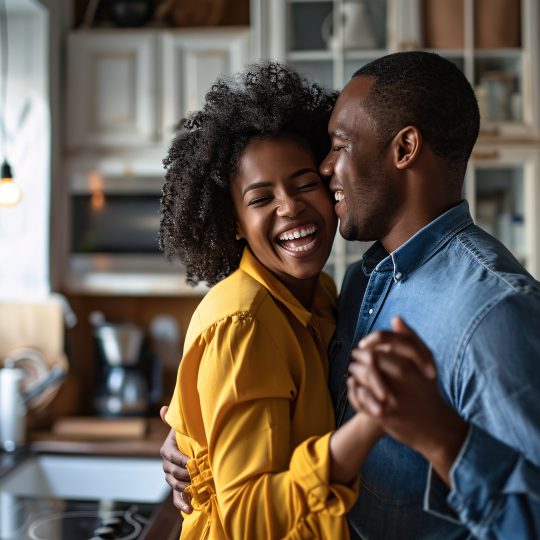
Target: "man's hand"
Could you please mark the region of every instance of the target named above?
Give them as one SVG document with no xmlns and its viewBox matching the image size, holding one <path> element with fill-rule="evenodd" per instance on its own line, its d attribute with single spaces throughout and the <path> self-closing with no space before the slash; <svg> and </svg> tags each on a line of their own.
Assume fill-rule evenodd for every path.
<svg viewBox="0 0 540 540">
<path fill-rule="evenodd" d="M 192 513 L 192 508 L 184 499 L 183 493 L 185 489 L 190 483 L 189 473 L 186 469 L 186 463 L 190 459 L 179 451 L 177 444 L 174 430 L 171 429 L 160 449 L 160 453 L 163 461 L 163 469 L 165 473 L 166 482 L 170 485 L 173 490 L 173 501 L 176 508 L 187 514 Z M 165 416 L 168 409 L 167 405 L 160 408 L 160 417 L 165 423 Z"/>
<path fill-rule="evenodd" d="M 467 425 L 440 395 L 436 380 L 436 371 L 431 352 L 415 333 L 401 319 L 397 318 L 392 321 L 392 331 L 381 331 L 366 337 L 352 353 L 354 359 L 349 366 L 350 377 L 348 381 L 350 403 L 358 410 L 362 410 L 379 421 L 386 433 L 421 453 L 431 462 L 441 478 L 449 484 L 449 471 L 466 436 Z"/>
</svg>

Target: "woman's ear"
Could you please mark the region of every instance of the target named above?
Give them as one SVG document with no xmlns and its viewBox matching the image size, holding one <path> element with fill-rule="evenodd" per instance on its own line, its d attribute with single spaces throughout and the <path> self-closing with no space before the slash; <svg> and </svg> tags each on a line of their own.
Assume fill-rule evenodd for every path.
<svg viewBox="0 0 540 540">
<path fill-rule="evenodd" d="M 422 149 L 423 139 L 421 132 L 416 126 L 406 126 L 400 130 L 394 138 L 394 152 L 395 166 L 399 169 L 406 169 L 413 165 L 418 158 Z"/>
<path fill-rule="evenodd" d="M 240 224 L 237 221 L 236 226 L 236 235 L 235 237 L 237 241 L 245 238 L 245 235 L 244 235 Z"/>
</svg>

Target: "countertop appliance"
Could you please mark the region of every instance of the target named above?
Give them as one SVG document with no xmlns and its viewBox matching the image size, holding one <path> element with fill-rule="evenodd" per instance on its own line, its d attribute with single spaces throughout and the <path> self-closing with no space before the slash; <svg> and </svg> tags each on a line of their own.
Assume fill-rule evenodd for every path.
<svg viewBox="0 0 540 540">
<path fill-rule="evenodd" d="M 159 359 L 148 347 L 143 329 L 131 322 L 113 323 L 105 321 L 101 314 L 94 312 L 91 316 L 97 348 L 99 363 L 97 391 L 95 401 L 96 412 L 100 415 L 111 416 L 124 416 L 143 415 L 148 412 L 151 398 L 155 399 L 160 394 L 159 389 L 161 385 L 159 365 Z"/>
</svg>

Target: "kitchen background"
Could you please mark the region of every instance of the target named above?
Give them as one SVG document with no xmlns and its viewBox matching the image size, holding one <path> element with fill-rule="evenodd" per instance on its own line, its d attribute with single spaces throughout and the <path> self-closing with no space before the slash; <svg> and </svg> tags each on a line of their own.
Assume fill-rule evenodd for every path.
<svg viewBox="0 0 540 540">
<path fill-rule="evenodd" d="M 86 416 L 154 416 L 171 395 L 184 332 L 205 288 L 186 286 L 180 266 L 164 261 L 157 248 L 158 209 L 163 172 L 161 163 L 179 120 L 189 111 L 198 107 L 215 76 L 235 72 L 252 60 L 271 58 L 287 62 L 328 88 L 340 89 L 360 66 L 389 52 L 419 48 L 439 52 L 461 68 L 475 88 L 482 115 L 481 136 L 472 156 L 464 192 L 477 223 L 503 241 L 536 278 L 540 277 L 540 47 L 539 42 L 540 7 L 534 0 L 0 0 L 8 39 L 2 27 L 0 86 L 0 159 L 9 161 L 14 180 L 0 183 L 0 313 L 0 362 L 11 356 L 25 371 L 27 392 L 49 376 L 53 383 L 30 399 L 27 425 L 36 430 L 48 430 L 56 419 Z M 339 284 L 348 265 L 367 248 L 361 243 L 346 243 L 338 236 L 327 268 Z M 16 187 L 21 191 L 20 201 L 7 206 Z"/>
<path fill-rule="evenodd" d="M 161 0 L 42 0 L 7 0 L 8 60 L 2 71 L 6 91 L 0 115 L 4 120 L 2 158 L 8 159 L 23 197 L 15 206 L 0 206 L 0 303 L 38 302 L 54 291 L 63 294 L 78 322 L 66 332 L 65 345 L 70 372 L 55 402 L 53 415 L 95 413 L 99 381 L 99 351 L 89 314 L 99 310 L 106 321 L 138 324 L 152 346 L 151 321 L 161 314 L 177 322 L 178 343 L 205 288 L 185 285 L 181 268 L 162 259 L 157 247 L 158 210 L 163 171 L 161 163 L 178 121 L 189 111 L 197 108 L 215 76 L 240 70 L 248 61 L 271 57 L 287 62 L 329 88 L 341 88 L 360 65 L 391 51 L 418 48 L 435 50 L 460 66 L 476 90 L 482 114 L 482 132 L 470 165 L 464 195 L 469 201 L 478 224 L 499 237 L 536 276 L 540 275 L 540 227 L 537 209 L 540 198 L 540 89 L 538 27 L 540 20 L 538 2 L 531 0 Z M 338 235 L 328 269 L 339 283 L 348 265 L 366 249 L 362 244 L 345 243 Z M 166 400 L 174 383 L 175 361 L 162 358 L 162 402 Z"/>
<path fill-rule="evenodd" d="M 210 84 L 218 75 L 235 72 L 251 61 L 268 57 L 288 63 L 328 88 L 340 89 L 360 66 L 391 51 L 417 49 L 435 50 L 459 66 L 475 88 L 482 115 L 481 135 L 469 165 L 464 192 L 477 223 L 505 243 L 536 278 L 540 277 L 540 8 L 537 0 L 0 0 L 0 159 L 5 160 L 0 189 L 0 433 L 0 538 L 37 538 L 39 526 L 52 538 L 100 537 L 96 531 L 116 527 L 117 537 L 164 539 L 177 534 L 178 519 L 169 499 L 155 519 L 155 504 L 164 498 L 160 459 L 134 462 L 135 456 L 157 456 L 166 430 L 158 417 L 159 405 L 169 402 L 185 331 L 205 288 L 185 285 L 181 266 L 165 261 L 156 247 L 163 160 L 179 119 L 199 106 Z M 363 243 L 344 242 L 338 235 L 327 268 L 339 284 L 347 267 L 367 249 Z M 17 466 L 20 448 L 41 455 L 4 479 L 2 473 Z M 110 507 L 105 499 L 145 502 L 149 505 Z M 161 531 L 147 532 L 150 515 Z M 52 477 L 64 487 L 51 495 Z M 75 472 L 77 486 L 61 484 Z M 63 516 L 54 522 L 41 520 L 44 514 Z M 71 502 L 75 500 L 94 500 L 91 506 Z M 81 525 L 81 511 L 91 516 Z M 111 454 L 122 461 L 106 461 Z"/>
</svg>

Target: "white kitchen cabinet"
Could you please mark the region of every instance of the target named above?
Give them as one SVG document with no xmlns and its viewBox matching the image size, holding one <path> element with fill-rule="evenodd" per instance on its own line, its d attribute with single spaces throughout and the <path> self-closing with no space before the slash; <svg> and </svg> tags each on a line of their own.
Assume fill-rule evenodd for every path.
<svg viewBox="0 0 540 540">
<path fill-rule="evenodd" d="M 162 78 L 163 100 L 161 131 L 163 137 L 172 137 L 176 124 L 187 112 L 200 109 L 206 93 L 218 75 L 234 73 L 243 69 L 248 59 L 247 55 L 249 48 L 249 32 L 244 29 L 233 28 L 187 30 L 180 32 L 167 32 L 162 37 L 162 63 L 164 67 Z"/>
<path fill-rule="evenodd" d="M 535 210 L 539 206 L 540 158 L 540 49 L 539 41 L 540 9 L 537 0 L 269 0 L 252 0 L 256 36 L 263 55 L 285 62 L 329 89 L 341 89 L 358 69 L 370 61 L 393 52 L 418 49 L 434 51 L 455 63 L 466 75 L 477 94 L 482 117 L 480 138 L 468 171 L 465 194 L 480 225 L 503 241 L 536 277 L 540 278 L 540 229 Z M 338 233 L 327 268 L 339 285 L 349 264 L 359 258 L 370 244 L 344 241 Z"/>
<path fill-rule="evenodd" d="M 67 145 L 72 148 L 106 146 L 130 146 L 154 143 L 158 137 L 157 96 L 157 37 L 155 33 L 134 31 L 125 32 L 94 31 L 73 33 L 68 36 L 68 86 Z"/>
<path fill-rule="evenodd" d="M 249 29 L 235 27 L 231 28 L 210 28 L 179 30 L 93 30 L 72 32 L 68 38 L 68 119 L 66 145 L 69 149 L 130 148 L 140 150 L 145 147 L 168 144 L 178 121 L 189 111 L 199 107 L 212 82 L 220 75 L 225 75 L 242 69 L 249 59 Z"/>
</svg>

